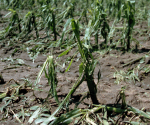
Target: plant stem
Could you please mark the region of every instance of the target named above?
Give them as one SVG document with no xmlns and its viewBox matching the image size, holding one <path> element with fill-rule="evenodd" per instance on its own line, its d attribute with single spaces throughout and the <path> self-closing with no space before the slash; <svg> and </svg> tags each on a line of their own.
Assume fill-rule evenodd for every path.
<svg viewBox="0 0 150 125">
<path fill-rule="evenodd" d="M 95 48 L 98 49 L 99 49 L 98 40 L 98 33 L 96 33 L 95 38 L 95 43 L 97 47 Z"/>
<path fill-rule="evenodd" d="M 85 73 L 85 74 L 88 87 L 90 93 L 91 99 L 94 105 L 95 104 L 99 104 L 98 100 L 96 95 L 97 91 L 96 85 L 94 81 L 93 76 L 88 74 L 88 72 Z"/>
<path fill-rule="evenodd" d="M 75 91 L 78 87 L 84 80 L 85 79 L 84 74 L 83 75 L 80 75 L 80 77 L 78 79 L 75 84 L 73 85 L 72 89 L 70 91 L 62 102 L 57 109 L 55 111 L 51 116 L 55 116 L 62 109 L 64 104 L 67 102 L 68 99 L 70 98 L 71 95 L 73 95 L 74 92 L 75 92 Z M 82 77 L 82 78 L 81 77 Z M 80 78 L 81 78 L 81 79 Z"/>
<path fill-rule="evenodd" d="M 56 26 L 55 21 L 55 16 L 53 12 L 52 14 L 53 22 L 52 26 L 53 24 L 53 29 L 54 37 L 54 41 L 58 40 L 57 39 L 56 27 L 55 24 Z"/>
<path fill-rule="evenodd" d="M 36 32 L 36 36 L 38 39 L 39 35 L 36 23 L 36 18 L 34 13 L 32 13 L 32 17 L 34 26 Z"/>
</svg>

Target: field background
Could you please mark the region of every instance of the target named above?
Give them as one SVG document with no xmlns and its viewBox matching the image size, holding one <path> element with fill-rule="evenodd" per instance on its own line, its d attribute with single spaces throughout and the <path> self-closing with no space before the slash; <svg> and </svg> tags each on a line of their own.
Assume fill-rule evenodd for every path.
<svg viewBox="0 0 150 125">
<path fill-rule="evenodd" d="M 0 124 L 7 125 L 34 124 L 49 125 L 47 124 L 55 125 L 78 124 L 97 125 L 101 124 L 107 125 L 111 124 L 120 125 L 129 124 L 133 125 L 146 124 L 150 124 L 150 76 L 150 1 L 148 0 L 90 0 L 10 0 L 1 0 L 0 3 L 0 88 Z"/>
</svg>

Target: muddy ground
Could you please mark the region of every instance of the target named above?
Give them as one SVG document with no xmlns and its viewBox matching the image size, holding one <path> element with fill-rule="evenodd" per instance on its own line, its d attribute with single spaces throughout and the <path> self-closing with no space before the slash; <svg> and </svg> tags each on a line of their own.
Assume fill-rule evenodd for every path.
<svg viewBox="0 0 150 125">
<path fill-rule="evenodd" d="M 125 92 L 126 96 L 126 100 L 127 104 L 135 107 L 139 109 L 143 108 L 147 111 L 150 111 L 150 85 L 149 81 L 150 81 L 149 73 L 143 75 L 139 74 L 140 81 L 125 81 L 120 82 L 120 84 L 116 84 L 114 83 L 116 79 L 113 76 L 116 71 L 131 69 L 135 67 L 139 64 L 139 61 L 129 65 L 125 66 L 124 65 L 143 56 L 149 52 L 150 48 L 150 44 L 147 25 L 145 21 L 144 23 L 136 25 L 134 29 L 142 31 L 142 35 L 136 32 L 134 36 L 140 43 L 139 47 L 137 52 L 123 52 L 119 50 L 113 49 L 108 52 L 104 54 L 101 54 L 97 52 L 93 53 L 95 57 L 99 57 L 99 64 L 95 69 L 94 75 L 94 79 L 97 85 L 97 95 L 98 99 L 101 104 L 112 104 L 116 103 L 116 98 L 122 87 L 126 86 Z M 20 41 L 17 45 L 9 46 L 7 41 L 5 39 L 5 42 L 1 41 L 0 44 L 0 71 L 6 83 L 0 85 L 0 92 L 4 92 L 12 85 L 16 82 L 20 84 L 25 83 L 25 79 L 31 81 L 31 83 L 34 83 L 40 70 L 42 65 L 46 59 L 49 53 L 45 54 L 39 54 L 35 61 L 31 60 L 29 56 L 25 50 L 18 51 L 12 55 L 15 48 L 22 46 L 22 44 L 27 44 Z M 80 58 L 77 62 L 78 57 L 76 57 L 68 72 L 63 72 L 66 70 L 59 67 L 56 68 L 57 73 L 58 85 L 57 91 L 60 100 L 64 99 L 64 98 L 68 93 L 79 76 L 79 70 Z M 33 91 L 31 90 L 24 92 L 23 94 L 26 99 L 26 105 L 24 108 L 28 109 L 30 107 L 34 105 L 41 105 L 42 101 L 41 100 L 46 98 L 48 94 L 49 88 L 50 88 L 46 79 L 43 73 L 41 80 L 38 84 L 43 86 L 39 87 L 44 91 L 34 91 L 35 96 L 33 95 Z M 72 103 L 69 107 L 73 109 L 75 105 L 79 102 L 88 90 L 86 83 L 87 82 L 83 82 L 77 90 L 72 98 Z M 73 48 L 67 55 L 57 59 L 56 58 L 60 53 L 64 51 L 58 48 L 54 48 L 53 54 L 56 61 L 62 65 L 67 59 L 69 57 L 75 52 L 76 48 Z M 2 125 L 9 125 L 10 123 L 15 125 L 20 124 L 16 119 L 12 117 L 13 113 L 10 111 L 8 115 L 7 119 L 1 120 L 0 123 Z M 54 99 L 49 97 L 47 103 L 50 109 L 50 112 L 52 112 L 56 109 L 58 105 L 56 104 Z M 88 104 L 92 104 L 91 99 L 86 97 L 83 102 L 79 103 L 78 108 L 88 108 Z M 16 113 L 24 103 L 20 100 L 12 106 L 12 110 Z M 149 65 L 150 61 L 148 56 L 141 65 Z M 101 78 L 98 83 L 98 78 L 97 73 L 99 68 L 101 72 Z M 18 61 L 15 59 L 20 59 L 24 61 L 24 64 L 18 66 Z M 2 119 L 3 112 L 0 112 L 0 119 Z M 4 25 L 0 25 L 0 28 L 3 29 Z M 0 102 L 0 108 L 4 104 Z M 36 96 L 39 100 L 35 100 L 35 97 Z M 144 33 L 146 29 L 147 29 L 147 33 Z M 66 67 L 67 67 L 69 63 L 66 63 Z M 12 58 L 14 60 L 8 60 Z M 9 80 L 14 79 L 11 81 Z"/>
</svg>

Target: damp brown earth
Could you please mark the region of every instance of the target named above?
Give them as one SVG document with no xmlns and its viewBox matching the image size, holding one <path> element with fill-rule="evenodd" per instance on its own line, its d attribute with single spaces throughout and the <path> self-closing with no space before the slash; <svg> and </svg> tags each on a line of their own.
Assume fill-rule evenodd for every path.
<svg viewBox="0 0 150 125">
<path fill-rule="evenodd" d="M 115 83 L 116 79 L 114 77 L 114 73 L 121 70 L 124 71 L 135 68 L 139 63 L 139 61 L 134 61 L 144 56 L 149 53 L 150 48 L 148 36 L 145 35 L 144 37 L 140 36 L 136 33 L 135 37 L 141 42 L 139 49 L 136 53 L 130 52 L 121 52 L 123 51 L 113 49 L 106 53 L 102 54 L 95 52 L 94 56 L 99 58 L 99 65 L 95 68 L 94 75 L 94 79 L 97 86 L 97 95 L 98 99 L 101 104 L 116 104 L 117 96 L 121 90 L 122 87 L 125 87 L 125 91 L 126 99 L 127 104 L 140 109 L 144 108 L 146 111 L 150 111 L 150 85 L 149 81 L 150 81 L 149 73 L 142 75 L 139 74 L 140 81 L 136 80 L 126 81 L 122 81 L 118 84 Z M 0 71 L 5 83 L 0 85 L 0 92 L 4 92 L 12 85 L 16 83 L 22 84 L 27 81 L 32 83 L 30 84 L 34 84 L 40 70 L 49 53 L 43 54 L 39 54 L 33 63 L 33 61 L 29 56 L 27 52 L 23 50 L 21 50 L 12 55 L 14 49 L 23 44 L 19 42 L 17 46 L 10 47 L 7 42 L 4 45 L 1 41 L 0 50 Z M 59 99 L 63 100 L 68 93 L 79 76 L 79 68 L 80 60 L 78 56 L 77 56 L 71 66 L 68 72 L 65 72 L 65 69 L 58 67 L 56 69 L 57 73 L 58 85 L 57 90 Z M 43 100 L 47 97 L 50 88 L 47 80 L 43 74 L 39 83 L 38 82 L 39 87 L 42 91 L 34 90 L 34 96 L 33 94 L 33 90 L 29 90 L 23 93 L 24 97 L 28 106 L 24 107 L 27 109 L 35 105 L 41 105 Z M 88 108 L 88 104 L 92 104 L 91 98 L 85 98 L 78 106 L 78 103 L 83 97 L 88 90 L 85 80 L 79 87 L 76 91 L 72 98 L 70 106 L 72 110 L 76 104 L 78 108 Z M 77 50 L 74 48 L 65 56 L 58 58 L 56 58 L 60 53 L 64 51 L 59 48 L 55 48 L 53 53 L 54 57 L 58 63 L 62 65 L 66 62 L 66 68 L 69 64 L 69 61 L 65 61 Z M 9 125 L 10 123 L 15 125 L 19 124 L 13 116 L 13 112 L 10 111 L 9 117 L 0 123 L 2 125 Z M 49 97 L 47 104 L 49 106 L 51 114 L 58 106 L 54 99 Z M 17 111 L 23 104 L 22 100 L 18 100 L 11 109 Z M 148 56 L 141 65 L 149 65 L 150 60 Z M 100 68 L 101 77 L 98 83 L 98 77 L 97 75 Z M 21 59 L 24 63 L 20 65 L 18 63 L 18 59 Z M 0 114 L 0 120 L 2 117 L 3 111 Z M 35 96 L 40 100 L 34 100 Z M 2 107 L 4 103 L 0 103 L 0 107 Z M 141 26 L 137 25 L 136 28 L 141 28 Z M 146 41 L 143 40 L 147 37 Z"/>
</svg>

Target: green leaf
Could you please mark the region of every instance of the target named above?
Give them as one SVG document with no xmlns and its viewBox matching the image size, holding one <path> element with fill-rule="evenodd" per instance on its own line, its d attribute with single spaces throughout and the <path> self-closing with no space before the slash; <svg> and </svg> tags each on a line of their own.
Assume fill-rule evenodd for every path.
<svg viewBox="0 0 150 125">
<path fill-rule="evenodd" d="M 12 9 L 7 9 L 13 13 L 16 13 L 16 11 Z"/>
<path fill-rule="evenodd" d="M 84 39 L 86 40 L 90 40 L 90 28 L 86 28 Z"/>
<path fill-rule="evenodd" d="M 103 123 L 105 125 L 109 125 L 108 121 L 107 120 L 107 108 L 105 106 L 104 110 L 104 114 L 103 118 L 104 116 Z"/>
<path fill-rule="evenodd" d="M 129 107 L 128 110 L 129 111 L 135 112 L 134 113 L 142 116 L 148 119 L 150 119 L 150 115 L 134 107 Z"/>
<path fill-rule="evenodd" d="M 25 18 L 28 18 L 32 13 L 30 10 L 25 16 Z"/>
<path fill-rule="evenodd" d="M 66 55 L 72 48 L 72 47 L 63 52 L 57 57 L 60 57 Z"/>
<path fill-rule="evenodd" d="M 0 93 L 0 99 L 2 99 L 6 97 L 7 95 L 7 93 L 3 92 L 5 93 Z"/>
<path fill-rule="evenodd" d="M 79 43 L 80 40 L 79 27 L 77 23 L 76 23 L 74 19 L 71 20 L 72 29 L 74 32 Z"/>
<path fill-rule="evenodd" d="M 99 60 L 93 60 L 93 62 L 90 67 L 89 70 L 89 75 L 91 75 L 94 71 L 95 68 L 98 61 Z"/>
<path fill-rule="evenodd" d="M 82 59 L 84 59 L 84 52 L 82 42 L 80 40 L 79 25 L 77 21 L 77 24 L 73 18 L 71 21 L 72 29 L 74 32 L 78 42 L 78 45 L 79 51 L 81 55 Z"/>
<path fill-rule="evenodd" d="M 38 85 L 37 84 L 40 80 L 41 76 L 43 72 L 44 70 L 45 72 L 45 68 L 47 65 L 49 56 L 44 63 L 41 70 L 40 71 L 34 84 L 34 85 Z"/>
<path fill-rule="evenodd" d="M 79 73 L 82 74 L 84 70 L 84 66 L 82 62 L 79 66 Z"/>
<path fill-rule="evenodd" d="M 73 118 L 79 117 L 82 113 L 81 114 L 81 109 L 75 109 L 65 114 L 63 114 L 58 118 L 53 121 L 50 125 L 56 125 L 60 124 L 67 125 L 73 121 L 75 119 Z"/>
<path fill-rule="evenodd" d="M 62 42 L 65 34 L 68 30 L 66 31 L 67 26 L 69 25 L 72 19 L 73 18 L 69 18 L 64 26 L 64 27 L 61 38 L 60 39 L 57 44 L 57 48 Z"/>
<path fill-rule="evenodd" d="M 71 65 L 73 61 L 73 59 L 71 59 L 71 61 L 68 67 L 65 72 L 67 72 L 70 68 Z"/>
<path fill-rule="evenodd" d="M 66 31 L 67 26 L 69 25 L 72 19 L 73 18 L 69 18 L 64 26 L 63 32 Z"/>
</svg>

